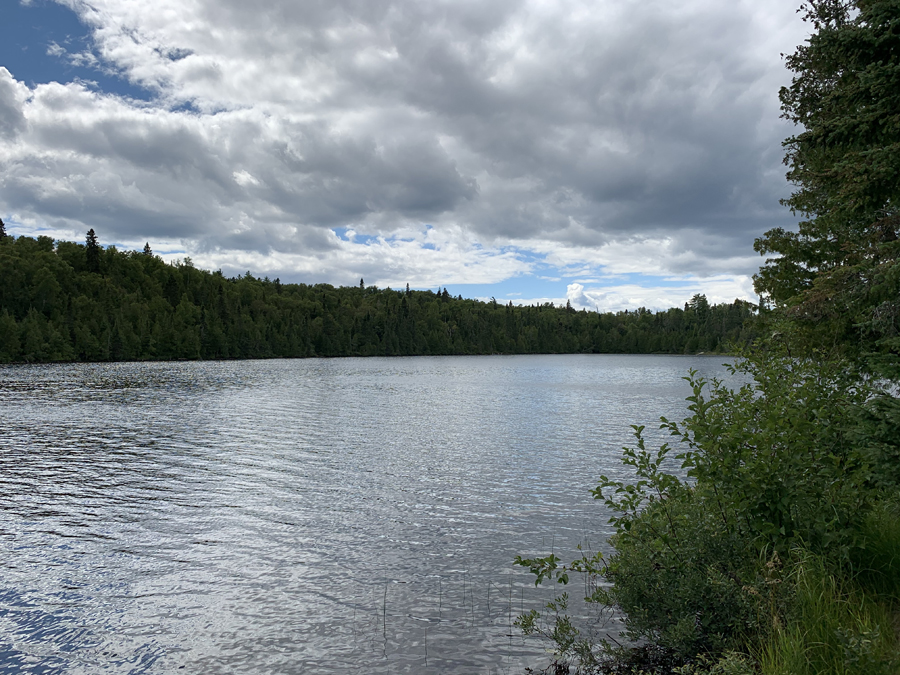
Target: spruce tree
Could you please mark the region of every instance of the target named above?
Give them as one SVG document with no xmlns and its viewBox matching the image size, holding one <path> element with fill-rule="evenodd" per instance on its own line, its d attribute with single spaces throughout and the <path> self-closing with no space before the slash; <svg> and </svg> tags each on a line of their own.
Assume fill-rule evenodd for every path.
<svg viewBox="0 0 900 675">
<path fill-rule="evenodd" d="M 783 117 L 798 125 L 799 132 L 785 141 L 787 177 L 797 188 L 784 203 L 803 218 L 796 233 L 776 227 L 755 242 L 755 249 L 762 254 L 778 254 L 765 262 L 755 280 L 757 293 L 789 311 L 820 345 L 842 344 L 846 351 L 900 353 L 900 117 L 900 17 L 897 0 L 813 0 L 804 6 L 805 18 L 815 31 L 785 62 L 794 75 L 791 85 L 780 90 Z"/>
<path fill-rule="evenodd" d="M 97 237 L 92 227 L 88 231 L 86 237 L 86 257 L 87 269 L 89 272 L 100 273 L 100 248 Z"/>
</svg>

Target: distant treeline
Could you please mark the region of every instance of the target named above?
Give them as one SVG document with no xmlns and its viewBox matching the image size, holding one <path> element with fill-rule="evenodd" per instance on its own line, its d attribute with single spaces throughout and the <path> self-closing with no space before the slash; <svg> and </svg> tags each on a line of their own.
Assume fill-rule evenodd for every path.
<svg viewBox="0 0 900 675">
<path fill-rule="evenodd" d="M 517 306 L 453 297 L 447 292 L 381 289 L 371 286 L 336 287 L 326 284 L 287 284 L 246 275 L 234 278 L 195 268 L 189 259 L 172 265 L 154 255 L 148 245 L 142 253 L 100 247 L 92 229 L 85 245 L 47 238 L 0 236 L 0 362 L 94 361 L 399 355 L 571 353 L 689 353 L 724 350 L 727 344 L 744 342 L 752 336 L 756 308 L 745 301 L 710 306 L 704 295 L 697 295 L 683 308 L 654 313 L 645 309 L 599 314 L 546 303 L 540 306 Z"/>
</svg>

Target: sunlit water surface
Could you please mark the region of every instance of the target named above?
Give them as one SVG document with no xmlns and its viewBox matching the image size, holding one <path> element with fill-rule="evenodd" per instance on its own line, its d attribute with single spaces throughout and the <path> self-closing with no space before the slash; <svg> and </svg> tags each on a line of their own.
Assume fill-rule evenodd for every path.
<svg viewBox="0 0 900 675">
<path fill-rule="evenodd" d="M 692 366 L 708 376 L 728 377 L 721 357 L 564 355 L 560 356 L 332 359 L 222 362 L 139 363 L 0 367 L 0 673 L 516 673 L 548 663 L 542 643 L 524 639 L 512 623 L 520 612 L 547 600 L 554 589 L 535 590 L 531 577 L 511 563 L 517 553 L 571 556 L 584 540 L 602 549 L 609 533 L 604 508 L 589 495 L 599 474 L 623 475 L 618 453 L 630 440 L 630 424 L 645 423 L 656 440 L 659 415 L 683 417 L 688 385 L 681 379 Z"/>
</svg>

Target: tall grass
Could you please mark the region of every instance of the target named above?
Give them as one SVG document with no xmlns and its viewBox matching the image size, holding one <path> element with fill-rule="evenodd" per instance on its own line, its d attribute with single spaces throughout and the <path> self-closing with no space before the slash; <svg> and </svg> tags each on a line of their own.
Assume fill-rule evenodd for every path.
<svg viewBox="0 0 900 675">
<path fill-rule="evenodd" d="M 851 555 L 852 569 L 856 580 L 864 589 L 896 604 L 900 601 L 900 496 L 879 503 L 865 521 L 861 532 L 860 545 Z"/>
<path fill-rule="evenodd" d="M 805 552 L 799 554 L 785 582 L 791 585 L 791 597 L 784 621 L 775 623 L 768 638 L 759 650 L 758 657 L 762 675 L 897 675 L 900 671 L 900 647 L 895 629 L 896 599 L 879 594 L 880 589 L 889 586 L 895 589 L 899 579 L 889 577 L 885 570 L 896 570 L 900 560 L 888 554 L 900 545 L 900 538 L 885 537 L 878 539 L 878 550 L 874 538 L 870 541 L 873 551 L 878 551 L 877 564 L 868 565 L 866 576 L 838 575 L 828 568 L 822 558 Z"/>
</svg>

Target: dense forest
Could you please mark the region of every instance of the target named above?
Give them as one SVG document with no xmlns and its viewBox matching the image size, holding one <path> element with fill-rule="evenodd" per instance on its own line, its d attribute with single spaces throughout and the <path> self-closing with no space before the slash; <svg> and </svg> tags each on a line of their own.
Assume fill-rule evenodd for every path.
<svg viewBox="0 0 900 675">
<path fill-rule="evenodd" d="M 172 266 L 153 254 L 149 247 L 139 252 L 100 246 L 92 229 L 84 244 L 41 238 L 0 236 L 0 362 L 94 361 L 395 355 L 570 353 L 690 353 L 723 350 L 730 343 L 746 342 L 751 336 L 755 307 L 746 301 L 711 306 L 703 295 L 696 295 L 685 307 L 654 313 L 645 309 L 601 314 L 548 304 L 537 306 L 518 306 L 453 297 L 447 292 L 381 289 L 371 286 L 336 287 L 326 284 L 292 284 L 246 275 L 234 278 L 195 268 L 188 258 Z"/>
</svg>

